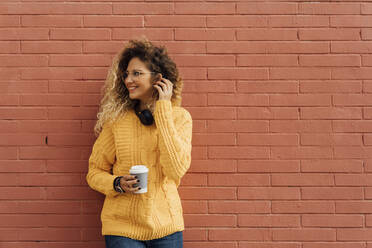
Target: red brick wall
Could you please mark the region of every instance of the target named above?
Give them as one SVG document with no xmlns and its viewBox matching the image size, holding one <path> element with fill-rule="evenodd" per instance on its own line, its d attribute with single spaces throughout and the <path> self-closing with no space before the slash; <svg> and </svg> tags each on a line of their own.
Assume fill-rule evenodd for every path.
<svg viewBox="0 0 372 248">
<path fill-rule="evenodd" d="M 70 0 L 2 0 L 0 6 L 0 246 L 8 248 L 104 248 L 99 217 L 103 196 L 89 188 L 85 181 L 88 159 L 94 139 L 92 130 L 100 97 L 99 93 L 113 56 L 126 40 L 144 34 L 157 43 L 165 44 L 178 65 L 185 80 L 184 104 L 194 118 L 193 161 L 189 173 L 184 177 L 180 191 L 184 206 L 186 230 L 184 234 L 186 248 L 372 248 L 372 96 L 372 1 L 285 1 L 170 1 Z"/>
</svg>

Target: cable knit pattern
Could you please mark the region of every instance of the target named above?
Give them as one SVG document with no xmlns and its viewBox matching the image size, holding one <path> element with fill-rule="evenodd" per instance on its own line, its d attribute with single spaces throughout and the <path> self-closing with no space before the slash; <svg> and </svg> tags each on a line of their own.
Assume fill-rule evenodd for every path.
<svg viewBox="0 0 372 248">
<path fill-rule="evenodd" d="M 184 225 L 181 202 L 177 190 L 181 179 L 190 166 L 191 160 L 192 118 L 188 111 L 181 107 L 172 105 L 172 101 L 164 100 L 157 100 L 154 114 L 155 124 L 150 126 L 144 126 L 132 110 L 128 112 L 111 125 L 105 124 L 93 147 L 89 162 L 89 168 L 86 179 L 90 187 L 106 196 L 101 214 L 102 228 L 102 235 L 117 235 L 139 240 L 147 240 L 160 238 L 175 232 L 184 230 Z M 118 193 L 113 189 L 113 181 L 116 176 L 128 174 L 131 166 L 139 164 L 145 165 L 149 168 L 148 183 L 148 192 L 144 194 Z"/>
</svg>

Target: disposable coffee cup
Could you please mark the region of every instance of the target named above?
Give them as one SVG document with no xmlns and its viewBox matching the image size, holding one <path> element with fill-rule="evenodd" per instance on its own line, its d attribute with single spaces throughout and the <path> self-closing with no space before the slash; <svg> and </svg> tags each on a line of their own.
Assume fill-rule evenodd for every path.
<svg viewBox="0 0 372 248">
<path fill-rule="evenodd" d="M 141 189 L 133 193 L 139 194 L 146 193 L 147 191 L 147 187 L 148 169 L 145 165 L 134 165 L 136 166 L 132 166 L 129 172 L 131 176 L 132 175 L 137 176 L 137 179 L 141 181 L 140 182 L 133 185 L 133 188 L 140 187 Z"/>
</svg>

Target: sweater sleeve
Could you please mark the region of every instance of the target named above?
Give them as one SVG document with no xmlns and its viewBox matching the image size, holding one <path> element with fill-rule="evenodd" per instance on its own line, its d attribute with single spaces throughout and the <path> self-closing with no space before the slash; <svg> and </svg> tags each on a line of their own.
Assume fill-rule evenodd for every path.
<svg viewBox="0 0 372 248">
<path fill-rule="evenodd" d="M 121 194 L 114 190 L 113 186 L 113 182 L 116 176 L 112 175 L 112 167 L 116 159 L 116 152 L 115 148 L 114 137 L 111 126 L 107 124 L 105 124 L 100 134 L 93 145 L 92 152 L 89 159 L 89 167 L 88 172 L 86 176 L 86 180 L 89 186 L 93 189 L 107 196 L 115 196 Z"/>
<path fill-rule="evenodd" d="M 172 105 L 170 100 L 158 100 L 154 111 L 155 115 L 155 121 L 160 133 L 159 138 L 160 162 L 164 175 L 175 181 L 178 186 L 182 177 L 190 167 L 191 159 L 191 152 L 192 146 L 191 142 L 192 138 L 192 119 L 190 113 L 186 110 L 182 108 L 178 108 L 177 111 L 172 111 Z"/>
</svg>

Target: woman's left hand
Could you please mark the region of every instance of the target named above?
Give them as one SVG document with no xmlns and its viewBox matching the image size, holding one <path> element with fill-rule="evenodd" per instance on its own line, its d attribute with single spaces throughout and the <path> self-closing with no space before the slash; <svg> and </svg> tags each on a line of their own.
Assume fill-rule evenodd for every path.
<svg viewBox="0 0 372 248">
<path fill-rule="evenodd" d="M 159 100 L 171 100 L 172 95 L 173 91 L 173 84 L 170 80 L 160 77 L 160 80 L 154 83 L 154 87 L 158 90 L 159 94 Z"/>
</svg>

